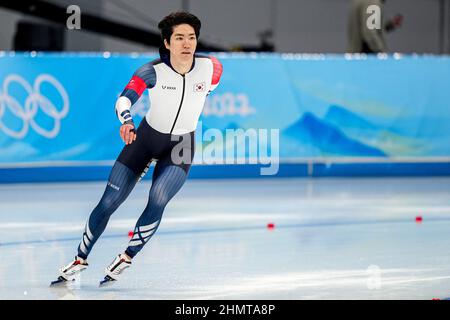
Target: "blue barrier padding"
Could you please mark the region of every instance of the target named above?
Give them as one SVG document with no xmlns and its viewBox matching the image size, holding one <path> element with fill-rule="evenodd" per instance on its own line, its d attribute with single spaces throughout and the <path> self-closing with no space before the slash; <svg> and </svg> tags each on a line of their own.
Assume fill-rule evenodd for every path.
<svg viewBox="0 0 450 320">
<path fill-rule="evenodd" d="M 209 163 L 229 163 L 228 159 L 279 159 L 281 164 L 275 177 L 403 176 L 426 176 L 449 175 L 450 151 L 450 89 L 450 56 L 399 55 L 247 54 L 213 53 L 223 64 L 223 73 L 219 85 L 206 99 L 196 133 L 196 152 L 190 178 L 250 178 L 261 177 L 262 165 L 205 165 Z M 114 111 L 115 102 L 135 71 L 144 64 L 158 57 L 157 52 L 141 54 L 94 53 L 20 53 L 0 51 L 0 182 L 75 181 L 107 180 L 111 165 L 124 146 L 118 134 L 120 124 Z M 145 92 L 130 110 L 135 122 L 142 121 L 151 106 L 149 93 Z"/>
<path fill-rule="evenodd" d="M 312 164 L 302 163 L 279 164 L 279 169 L 277 175 L 261 175 L 260 170 L 263 166 L 257 165 L 193 165 L 188 179 L 208 179 L 263 178 L 302 177 L 371 177 L 416 176 L 450 176 L 450 163 L 364 163 L 330 164 L 316 163 Z M 46 167 L 24 168 L 0 168 L 0 183 L 58 182 L 85 181 L 106 181 L 112 166 L 79 166 L 77 167 Z M 151 179 L 154 167 L 151 167 L 144 179 Z"/>
<path fill-rule="evenodd" d="M 337 163 L 329 165 L 323 164 L 314 164 L 313 177 L 354 177 L 363 176 L 367 177 L 388 176 L 443 176 L 450 175 L 450 163 L 443 162 L 435 163 L 411 163 Z"/>
</svg>

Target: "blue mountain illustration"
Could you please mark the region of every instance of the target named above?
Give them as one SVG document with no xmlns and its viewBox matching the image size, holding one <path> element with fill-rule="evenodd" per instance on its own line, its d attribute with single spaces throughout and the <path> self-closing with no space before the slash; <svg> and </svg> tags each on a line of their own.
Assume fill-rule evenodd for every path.
<svg viewBox="0 0 450 320">
<path fill-rule="evenodd" d="M 347 136 L 334 126 L 320 119 L 307 111 L 297 122 L 285 129 L 282 133 L 291 137 L 295 137 L 300 142 L 311 145 L 317 148 L 322 152 L 328 154 L 333 154 L 357 156 L 387 156 L 384 152 L 376 148 L 364 144 L 356 140 L 348 138 Z"/>
<path fill-rule="evenodd" d="M 373 124 L 356 114 L 340 106 L 333 105 L 329 107 L 323 120 L 331 124 L 333 124 L 339 127 L 356 128 L 362 128 L 372 130 L 376 130 L 380 128 Z"/>
</svg>

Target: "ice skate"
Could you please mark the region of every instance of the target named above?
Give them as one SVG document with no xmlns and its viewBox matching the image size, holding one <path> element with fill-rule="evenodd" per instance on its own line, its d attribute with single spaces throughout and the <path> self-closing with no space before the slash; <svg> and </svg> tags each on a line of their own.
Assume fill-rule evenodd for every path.
<svg viewBox="0 0 450 320">
<path fill-rule="evenodd" d="M 59 269 L 59 275 L 58 279 L 52 282 L 51 282 L 50 286 L 53 286 L 62 285 L 66 283 L 74 280 L 74 276 L 80 273 L 88 267 L 88 264 L 86 260 L 82 260 L 81 258 L 75 257 L 75 260 Z"/>
<path fill-rule="evenodd" d="M 99 286 L 100 287 L 109 286 L 116 282 L 122 273 L 125 269 L 131 266 L 131 261 L 127 261 L 122 255 L 118 255 L 109 266 L 105 268 L 105 272 L 106 274 L 103 280 L 100 281 Z"/>
</svg>

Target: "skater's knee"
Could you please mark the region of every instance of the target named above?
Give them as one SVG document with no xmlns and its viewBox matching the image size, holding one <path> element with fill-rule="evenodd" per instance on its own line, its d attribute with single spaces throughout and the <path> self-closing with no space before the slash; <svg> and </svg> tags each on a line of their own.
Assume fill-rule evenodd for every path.
<svg viewBox="0 0 450 320">
<path fill-rule="evenodd" d="M 170 199 L 168 195 L 166 194 L 161 194 L 157 196 L 159 197 L 152 197 L 150 200 L 151 205 L 156 208 L 161 209 L 161 210 L 165 208 Z"/>
<path fill-rule="evenodd" d="M 121 195 L 113 194 L 109 194 L 104 196 L 103 196 L 99 204 L 99 206 L 102 210 L 103 211 L 107 212 L 116 210 L 117 208 L 123 201 L 120 196 Z"/>
<path fill-rule="evenodd" d="M 151 192 L 149 197 L 150 203 L 156 206 L 164 208 L 166 205 L 170 200 L 171 196 L 168 191 L 167 189 L 162 186 L 156 186 Z"/>
<path fill-rule="evenodd" d="M 110 198 L 102 198 L 98 206 L 103 211 L 109 211 L 110 208 L 111 210 L 114 204 L 114 200 Z"/>
</svg>

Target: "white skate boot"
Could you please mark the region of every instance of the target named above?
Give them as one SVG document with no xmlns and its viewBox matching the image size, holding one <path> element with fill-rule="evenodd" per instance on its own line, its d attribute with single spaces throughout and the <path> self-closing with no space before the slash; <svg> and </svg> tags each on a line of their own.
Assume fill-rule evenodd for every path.
<svg viewBox="0 0 450 320">
<path fill-rule="evenodd" d="M 52 282 L 51 282 L 50 286 L 52 286 L 65 283 L 68 281 L 70 281 L 74 280 L 74 276 L 78 274 L 84 270 L 88 267 L 88 265 L 87 261 L 82 259 L 77 256 L 73 259 L 75 260 L 59 269 L 59 274 L 60 274 L 57 280 Z"/>
<path fill-rule="evenodd" d="M 110 285 L 116 281 L 117 281 L 123 271 L 131 266 L 131 261 L 127 261 L 120 253 L 112 262 L 110 265 L 105 268 L 105 271 L 106 275 L 102 281 L 100 281 L 99 287 L 107 286 Z"/>
</svg>

